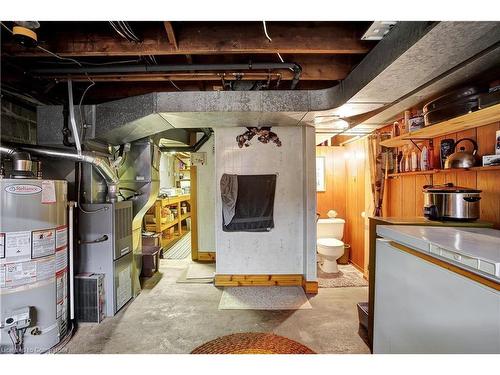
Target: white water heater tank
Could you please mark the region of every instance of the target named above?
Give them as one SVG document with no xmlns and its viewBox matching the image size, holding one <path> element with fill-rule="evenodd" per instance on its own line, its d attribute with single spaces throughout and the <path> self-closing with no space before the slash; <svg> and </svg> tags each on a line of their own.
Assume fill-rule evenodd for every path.
<svg viewBox="0 0 500 375">
<path fill-rule="evenodd" d="M 68 239 L 67 216 L 67 181 L 14 178 L 12 179 L 0 179 L 0 353 L 22 352 L 27 353 L 42 353 L 57 345 L 66 335 L 68 327 Z M 22 335 L 22 343 L 16 347 L 11 340 Z"/>
</svg>

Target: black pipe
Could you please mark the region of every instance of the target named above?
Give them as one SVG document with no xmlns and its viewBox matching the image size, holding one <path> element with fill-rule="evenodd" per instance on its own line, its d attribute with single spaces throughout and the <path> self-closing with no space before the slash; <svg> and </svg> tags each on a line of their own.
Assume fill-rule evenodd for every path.
<svg viewBox="0 0 500 375">
<path fill-rule="evenodd" d="M 160 151 L 163 152 L 196 152 L 201 148 L 203 144 L 207 142 L 210 138 L 212 134 L 212 130 L 208 128 L 204 128 L 200 130 L 202 130 L 204 134 L 197 143 L 192 146 L 184 147 L 160 147 Z"/>
<path fill-rule="evenodd" d="M 294 72 L 294 76 L 292 80 L 291 89 L 294 89 L 299 81 L 303 69 L 297 63 L 249 63 L 247 64 L 190 64 L 170 65 L 111 65 L 101 66 L 79 67 L 43 68 L 30 70 L 30 73 L 36 75 L 61 75 L 92 74 L 137 73 L 160 73 L 190 71 L 228 71 L 251 70 L 277 70 L 288 69 Z"/>
<path fill-rule="evenodd" d="M 69 128 L 69 119 L 68 121 L 69 112 L 68 105 L 64 105 L 63 108 L 63 127 L 61 131 L 63 136 L 63 145 L 67 147 L 76 148 L 76 144 L 72 142 L 69 141 L 69 137 L 71 136 L 71 132 Z"/>
</svg>

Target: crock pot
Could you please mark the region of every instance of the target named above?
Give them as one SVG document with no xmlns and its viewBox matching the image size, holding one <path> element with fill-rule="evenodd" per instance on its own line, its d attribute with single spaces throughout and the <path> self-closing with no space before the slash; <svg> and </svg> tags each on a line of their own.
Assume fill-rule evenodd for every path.
<svg viewBox="0 0 500 375">
<path fill-rule="evenodd" d="M 427 185 L 423 187 L 424 201 L 424 216 L 431 220 L 448 220 L 471 221 L 479 219 L 480 210 L 480 196 L 481 190 L 455 186 L 450 183 L 443 185 Z"/>
</svg>

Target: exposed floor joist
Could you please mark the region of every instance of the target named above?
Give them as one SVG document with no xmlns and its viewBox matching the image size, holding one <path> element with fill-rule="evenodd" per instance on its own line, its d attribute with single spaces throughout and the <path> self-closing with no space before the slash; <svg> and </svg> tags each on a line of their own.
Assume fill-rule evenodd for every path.
<svg viewBox="0 0 500 375">
<path fill-rule="evenodd" d="M 116 38 L 111 32 L 95 33 L 83 33 L 77 29 L 64 33 L 63 37 L 49 34 L 39 43 L 44 47 L 52 50 L 63 56 L 117 56 L 162 55 L 232 54 L 236 53 L 259 54 L 263 53 L 300 54 L 366 54 L 375 43 L 361 40 L 362 31 L 352 23 L 320 23 L 313 27 L 298 22 L 291 26 L 285 22 L 268 22 L 268 31 L 272 36 L 272 43 L 265 36 L 260 23 L 237 23 L 231 22 L 207 23 L 203 26 L 198 23 L 182 22 L 175 34 L 178 48 L 167 39 L 159 37 L 158 28 L 144 30 L 141 43 L 131 43 Z M 25 49 L 7 41 L 2 47 L 2 54 L 13 56 L 46 56 L 41 49 Z"/>
</svg>

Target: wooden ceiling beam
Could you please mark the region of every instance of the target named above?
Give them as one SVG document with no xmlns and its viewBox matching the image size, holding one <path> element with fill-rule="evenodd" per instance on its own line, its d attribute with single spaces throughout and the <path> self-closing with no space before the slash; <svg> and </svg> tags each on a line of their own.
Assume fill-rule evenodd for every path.
<svg viewBox="0 0 500 375">
<path fill-rule="evenodd" d="M 291 28 L 289 23 L 267 22 L 267 28 L 272 38 L 272 43 L 265 36 L 260 23 L 246 23 L 240 27 L 235 27 L 234 23 L 203 24 L 186 22 L 176 25 L 175 39 L 177 47 L 164 37 L 165 30 L 159 28 L 149 29 L 143 32 L 141 43 L 133 43 L 117 38 L 111 33 L 94 33 L 70 32 L 52 33 L 41 41 L 39 45 L 63 56 L 117 56 L 162 55 L 246 54 L 365 54 L 374 46 L 374 42 L 360 40 L 360 29 L 349 23 L 322 23 L 315 27 L 297 23 Z M 48 56 L 45 52 L 36 48 L 27 49 L 19 46 L 7 38 L 3 41 L 2 53 L 7 56 Z"/>
<path fill-rule="evenodd" d="M 178 49 L 178 45 L 175 33 L 173 27 L 172 23 L 169 21 L 163 21 L 164 25 L 167 35 L 168 42 L 177 50 Z"/>
</svg>

